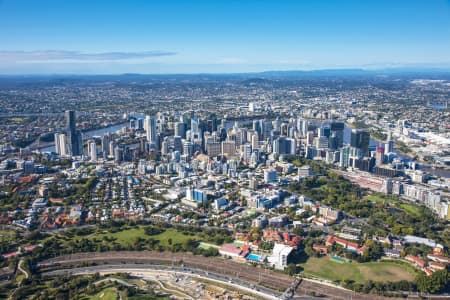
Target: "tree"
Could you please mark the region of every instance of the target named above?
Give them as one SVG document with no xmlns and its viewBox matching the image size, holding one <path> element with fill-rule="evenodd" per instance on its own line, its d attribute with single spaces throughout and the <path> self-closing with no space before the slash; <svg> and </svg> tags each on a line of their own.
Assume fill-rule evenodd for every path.
<svg viewBox="0 0 450 300">
<path fill-rule="evenodd" d="M 291 276 L 295 275 L 296 273 L 297 275 L 298 270 L 296 265 L 291 263 L 286 267 L 285 272 L 286 273 Z"/>
<path fill-rule="evenodd" d="M 417 276 L 416 281 L 418 290 L 422 292 L 435 294 L 436 293 L 441 293 L 445 291 L 450 291 L 450 278 L 449 274 L 447 270 L 441 270 L 435 272 L 430 276 L 425 275 L 427 274 L 422 273 Z"/>
</svg>

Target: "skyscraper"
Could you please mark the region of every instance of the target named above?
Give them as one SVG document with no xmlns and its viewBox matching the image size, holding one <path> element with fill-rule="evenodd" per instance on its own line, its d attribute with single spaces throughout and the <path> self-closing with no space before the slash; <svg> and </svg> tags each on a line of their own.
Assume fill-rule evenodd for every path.
<svg viewBox="0 0 450 300">
<path fill-rule="evenodd" d="M 92 140 L 88 142 L 88 153 L 92 162 L 96 162 L 97 160 L 97 149 L 96 142 L 93 140 Z"/>
<path fill-rule="evenodd" d="M 69 148 L 68 151 L 71 155 L 76 156 L 82 155 L 83 149 L 82 136 L 80 131 L 76 130 L 76 118 L 75 111 L 73 111 L 69 110 L 65 112 L 66 124 L 66 133 L 67 135 Z"/>
<path fill-rule="evenodd" d="M 332 122 L 330 126 L 333 141 L 332 142 L 333 148 L 339 148 L 343 147 L 344 133 L 345 124 L 342 122 Z"/>
<path fill-rule="evenodd" d="M 185 124 L 182 122 L 176 122 L 174 128 L 174 135 L 176 136 L 180 136 L 182 138 L 186 138 L 185 129 Z"/>
<path fill-rule="evenodd" d="M 60 155 L 61 155 L 61 148 L 60 137 L 60 133 L 55 133 L 54 136 L 55 148 L 55 152 Z"/>
<path fill-rule="evenodd" d="M 66 134 L 62 133 L 55 133 L 54 137 L 55 143 L 55 152 L 60 155 L 63 156 L 67 155 L 67 138 Z"/>
<path fill-rule="evenodd" d="M 110 152 L 109 145 L 110 139 L 111 141 L 110 136 L 109 134 L 106 134 L 101 137 L 101 148 L 102 154 L 104 159 L 106 159 L 109 154 L 113 154 L 111 153 Z"/>
<path fill-rule="evenodd" d="M 201 134 L 199 124 L 199 119 L 194 117 L 194 118 L 191 119 L 191 130 L 190 128 L 191 134 L 191 139 L 193 142 L 193 140 L 201 138 Z"/>
<path fill-rule="evenodd" d="M 365 154 L 369 151 L 368 150 L 370 139 L 370 135 L 368 131 L 367 130 L 359 129 L 352 129 L 351 134 L 351 139 L 350 144 L 353 148 L 354 147 L 361 149 Z"/>
<path fill-rule="evenodd" d="M 379 166 L 383 164 L 384 162 L 384 149 L 381 147 L 377 147 L 376 150 L 376 154 L 375 158 L 376 160 L 376 165 Z"/>
<path fill-rule="evenodd" d="M 387 155 L 392 152 L 394 151 L 394 143 L 392 139 L 392 131 L 389 131 L 387 137 L 387 139 L 384 150 L 385 151 L 385 155 Z"/>
<path fill-rule="evenodd" d="M 156 121 L 154 117 L 155 116 L 146 116 L 145 119 L 144 124 L 144 128 L 146 132 L 146 137 L 148 142 L 151 143 L 157 143 Z"/>
</svg>

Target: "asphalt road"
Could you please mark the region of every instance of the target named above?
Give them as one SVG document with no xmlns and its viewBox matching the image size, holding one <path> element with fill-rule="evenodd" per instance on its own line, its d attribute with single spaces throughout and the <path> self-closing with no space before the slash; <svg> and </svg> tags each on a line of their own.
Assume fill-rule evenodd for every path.
<svg viewBox="0 0 450 300">
<path fill-rule="evenodd" d="M 280 299 L 281 294 L 278 292 L 265 287 L 257 286 L 240 279 L 227 277 L 219 274 L 208 272 L 198 269 L 182 267 L 175 267 L 160 265 L 144 265 L 127 264 L 123 265 L 108 265 L 84 267 L 51 271 L 43 273 L 42 276 L 55 276 L 71 274 L 74 275 L 78 275 L 98 273 L 117 273 L 124 272 L 132 274 L 136 276 L 145 277 L 146 272 L 150 270 L 158 271 L 164 273 L 173 273 L 184 274 L 206 279 L 210 281 L 215 281 L 249 293 L 254 294 L 265 299 Z"/>
<path fill-rule="evenodd" d="M 148 251 L 126 251 L 112 252 L 102 252 L 80 253 L 69 255 L 65 255 L 42 261 L 38 265 L 39 270 L 46 275 L 53 271 L 64 272 L 69 272 L 87 264 L 94 264 L 86 268 L 96 269 L 115 268 L 122 270 L 130 268 L 137 269 L 143 269 L 161 268 L 168 271 L 181 272 L 186 272 L 207 278 L 229 283 L 245 288 L 249 288 L 260 291 L 269 296 L 280 297 L 283 292 L 291 286 L 295 279 L 285 274 L 222 258 L 197 256 L 189 253 L 179 253 Z M 386 299 L 394 299 L 371 294 L 362 294 L 320 282 L 303 279 L 295 290 L 294 299 L 312 299 L 311 295 L 320 296 L 330 299 L 359 299 L 363 300 Z M 450 299 L 445 296 L 437 296 L 433 299 Z"/>
</svg>

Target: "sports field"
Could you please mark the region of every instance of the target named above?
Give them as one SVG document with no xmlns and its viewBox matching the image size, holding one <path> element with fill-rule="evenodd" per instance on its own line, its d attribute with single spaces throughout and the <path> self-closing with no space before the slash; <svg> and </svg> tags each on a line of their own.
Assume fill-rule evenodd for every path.
<svg viewBox="0 0 450 300">
<path fill-rule="evenodd" d="M 300 264 L 304 269 L 304 273 L 307 274 L 334 281 L 339 280 L 354 280 L 352 281 L 363 283 L 368 280 L 385 282 L 390 281 L 394 282 L 404 280 L 413 281 L 415 277 L 414 271 L 410 268 L 393 262 L 376 262 L 364 263 L 348 262 L 340 263 L 332 261 L 326 258 L 309 258 L 306 263 Z"/>
</svg>

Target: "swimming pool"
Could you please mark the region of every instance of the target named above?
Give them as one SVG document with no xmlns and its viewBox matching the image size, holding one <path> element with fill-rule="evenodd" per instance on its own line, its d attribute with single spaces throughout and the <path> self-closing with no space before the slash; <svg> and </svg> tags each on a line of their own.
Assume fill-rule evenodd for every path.
<svg viewBox="0 0 450 300">
<path fill-rule="evenodd" d="M 249 260 L 258 262 L 261 261 L 261 256 L 260 256 L 252 253 L 248 255 L 247 258 Z"/>
<path fill-rule="evenodd" d="M 331 256 L 331 260 L 341 263 L 347 262 L 345 261 L 347 260 L 341 257 L 335 256 Z"/>
</svg>

